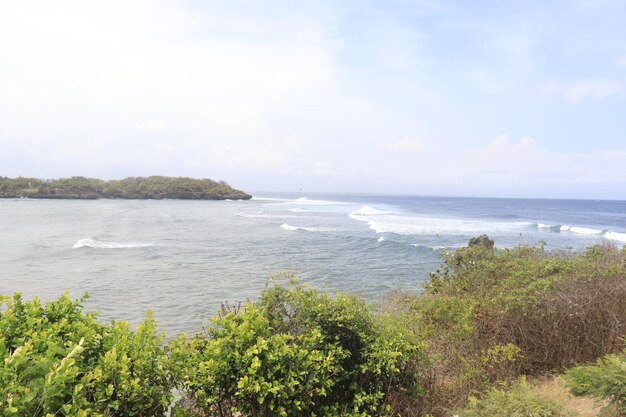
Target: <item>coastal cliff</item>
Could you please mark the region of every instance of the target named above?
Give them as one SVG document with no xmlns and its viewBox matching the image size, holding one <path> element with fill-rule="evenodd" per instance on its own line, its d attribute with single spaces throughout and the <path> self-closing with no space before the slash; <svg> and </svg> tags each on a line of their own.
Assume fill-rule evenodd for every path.
<svg viewBox="0 0 626 417">
<path fill-rule="evenodd" d="M 224 181 L 215 181 L 208 179 L 196 179 L 184 177 L 149 176 L 151 177 L 131 177 L 120 180 L 112 180 L 108 181 L 83 177 L 76 177 L 48 180 L 22 177 L 14 178 L 0 177 L 0 198 L 72 199 L 177 199 L 200 200 L 250 200 L 251 195 L 233 188 Z"/>
</svg>

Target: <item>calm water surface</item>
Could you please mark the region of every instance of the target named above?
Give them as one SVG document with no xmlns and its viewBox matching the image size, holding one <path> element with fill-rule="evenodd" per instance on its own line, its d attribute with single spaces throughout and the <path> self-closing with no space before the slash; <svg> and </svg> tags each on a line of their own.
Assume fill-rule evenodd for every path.
<svg viewBox="0 0 626 417">
<path fill-rule="evenodd" d="M 334 291 L 352 291 L 374 299 L 396 287 L 415 288 L 441 263 L 440 251 L 464 245 L 468 239 L 482 233 L 488 233 L 500 247 L 545 241 L 548 248 L 580 248 L 600 242 L 626 243 L 626 201 L 541 200 L 333 195 L 266 195 L 247 201 L 136 201 L 114 200 L 78 201 L 64 200 L 0 200 L 0 294 L 23 293 L 25 297 L 55 298 L 67 290 L 73 297 L 89 291 L 88 309 L 100 310 L 102 319 L 124 319 L 136 324 L 152 309 L 161 329 L 172 335 L 182 331 L 195 332 L 201 329 L 224 301 L 234 302 L 258 297 L 270 274 L 283 271 L 295 273 L 313 286 Z"/>
</svg>

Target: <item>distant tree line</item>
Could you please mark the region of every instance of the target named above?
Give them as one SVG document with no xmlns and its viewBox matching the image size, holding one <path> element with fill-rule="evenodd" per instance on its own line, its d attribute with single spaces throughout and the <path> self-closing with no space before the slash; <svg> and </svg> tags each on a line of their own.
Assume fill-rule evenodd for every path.
<svg viewBox="0 0 626 417">
<path fill-rule="evenodd" d="M 196 179 L 185 177 L 169 177 L 161 176 L 139 177 L 131 177 L 120 180 L 105 180 L 76 176 L 71 178 L 51 179 L 43 179 L 23 177 L 14 178 L 0 177 L 0 198 L 23 198 L 78 199 L 97 199 L 101 198 L 120 199 L 187 199 L 210 200 L 239 199 L 251 199 L 250 195 L 242 191 L 234 189 L 224 181 L 214 181 L 210 179 Z"/>
</svg>

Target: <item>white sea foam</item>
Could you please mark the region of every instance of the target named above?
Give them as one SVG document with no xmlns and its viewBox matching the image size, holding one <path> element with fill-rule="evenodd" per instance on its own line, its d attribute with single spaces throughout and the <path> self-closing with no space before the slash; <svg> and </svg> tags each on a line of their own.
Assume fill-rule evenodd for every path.
<svg viewBox="0 0 626 417">
<path fill-rule="evenodd" d="M 601 229 L 597 229 L 581 227 L 566 225 L 561 225 L 560 227 L 560 231 L 564 231 L 573 233 L 589 235 L 597 235 L 602 234 L 603 231 Z"/>
<path fill-rule="evenodd" d="M 298 216 L 296 216 L 284 214 L 274 214 L 263 212 L 250 213 L 242 212 L 238 212 L 234 214 L 234 216 L 246 218 L 264 218 L 268 219 L 283 218 L 294 218 Z"/>
<path fill-rule="evenodd" d="M 379 210 L 367 205 L 365 205 L 363 206 L 357 210 L 352 212 L 351 214 L 360 215 L 381 215 L 393 213 L 390 211 Z"/>
<path fill-rule="evenodd" d="M 385 241 L 385 238 L 381 236 L 381 237 L 378 238 L 377 243 L 381 243 Z"/>
<path fill-rule="evenodd" d="M 355 220 L 362 221 L 369 221 L 368 216 L 378 216 L 382 215 L 391 214 L 391 211 L 387 211 L 379 210 L 367 205 L 365 205 L 358 209 L 348 214 L 349 217 Z"/>
<path fill-rule="evenodd" d="M 559 232 L 561 231 L 563 226 L 558 224 L 554 225 L 550 224 L 537 223 L 537 225 L 536 225 L 538 229 L 548 229 L 555 232 Z M 567 226 L 568 228 L 570 227 L 568 226 Z"/>
<path fill-rule="evenodd" d="M 322 200 L 310 199 L 306 197 L 302 197 L 295 200 L 288 203 L 288 204 L 307 205 L 343 205 L 348 203 L 336 201 Z"/>
<path fill-rule="evenodd" d="M 302 213 L 311 212 L 311 210 L 308 210 L 301 207 L 296 207 L 298 208 L 294 208 L 288 209 L 288 211 L 298 213 Z"/>
<path fill-rule="evenodd" d="M 537 226 L 539 228 L 547 228 L 559 232 L 567 232 L 576 234 L 589 235 L 606 235 L 605 231 L 601 229 L 583 227 L 567 225 L 553 225 L 538 223 Z"/>
<path fill-rule="evenodd" d="M 426 248 L 434 251 L 438 251 L 443 250 L 447 248 L 446 246 L 436 245 L 431 245 L 415 244 L 411 244 L 412 246 L 420 248 Z"/>
<path fill-rule="evenodd" d="M 571 227 L 570 230 L 571 232 L 576 233 L 582 234 L 593 235 L 602 234 L 604 230 L 598 229 L 579 227 Z"/>
<path fill-rule="evenodd" d="M 548 228 L 554 231 L 561 232 L 565 232 L 584 235 L 600 235 L 606 239 L 612 240 L 620 242 L 626 243 L 626 233 L 621 233 L 610 230 L 603 230 L 599 229 L 582 227 L 567 225 L 550 225 L 539 223 L 537 225 L 538 228 Z"/>
<path fill-rule="evenodd" d="M 626 233 L 619 233 L 610 230 L 603 234 L 604 238 L 621 242 L 626 243 Z"/>
<path fill-rule="evenodd" d="M 279 201 L 283 202 L 285 201 L 289 201 L 288 199 L 282 198 L 264 197 L 260 197 L 254 196 L 249 200 L 256 201 Z"/>
<path fill-rule="evenodd" d="M 482 233 L 508 233 L 521 231 L 533 225 L 533 223 L 525 222 L 493 222 L 469 219 L 441 218 L 436 218 L 412 216 L 384 215 L 378 215 L 376 216 L 370 216 L 363 219 L 358 216 L 350 216 L 356 220 L 367 221 L 369 227 L 377 233 L 393 233 L 403 235 L 437 235 L 441 234 L 464 235 L 470 236 Z"/>
<path fill-rule="evenodd" d="M 322 227 L 303 227 L 290 225 L 286 223 L 284 223 L 279 227 L 286 230 L 293 231 L 301 230 L 311 232 L 328 232 L 334 231 L 338 230 L 334 228 Z"/>
<path fill-rule="evenodd" d="M 151 247 L 155 245 L 153 243 L 143 242 L 113 242 L 101 241 L 91 238 L 87 238 L 78 240 L 73 246 L 74 249 L 85 247 L 95 248 L 100 249 L 115 249 L 136 248 Z"/>
</svg>

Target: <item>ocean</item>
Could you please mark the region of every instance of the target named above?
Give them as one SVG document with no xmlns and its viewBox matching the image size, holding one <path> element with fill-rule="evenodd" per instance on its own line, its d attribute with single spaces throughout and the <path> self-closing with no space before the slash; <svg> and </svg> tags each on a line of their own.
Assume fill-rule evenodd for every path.
<svg viewBox="0 0 626 417">
<path fill-rule="evenodd" d="M 47 301 L 68 291 L 73 298 L 89 292 L 86 309 L 100 311 L 101 320 L 126 320 L 134 324 L 142 320 L 148 310 L 152 310 L 160 329 L 172 336 L 184 331 L 190 333 L 200 331 L 225 301 L 231 305 L 257 298 L 273 274 L 292 273 L 315 288 L 356 293 L 374 301 L 393 289 L 419 290 L 421 284 L 441 263 L 441 252 L 464 246 L 471 237 L 486 233 L 502 248 L 543 241 L 548 249 L 580 249 L 599 243 L 626 244 L 626 201 L 551 200 L 545 199 L 505 199 L 324 194 L 307 195 L 259 193 L 251 201 L 111 200 L 46 200 L 12 199 L 0 200 L 0 294 L 7 295 L 20 291 L 26 298 L 38 296 Z"/>
</svg>

